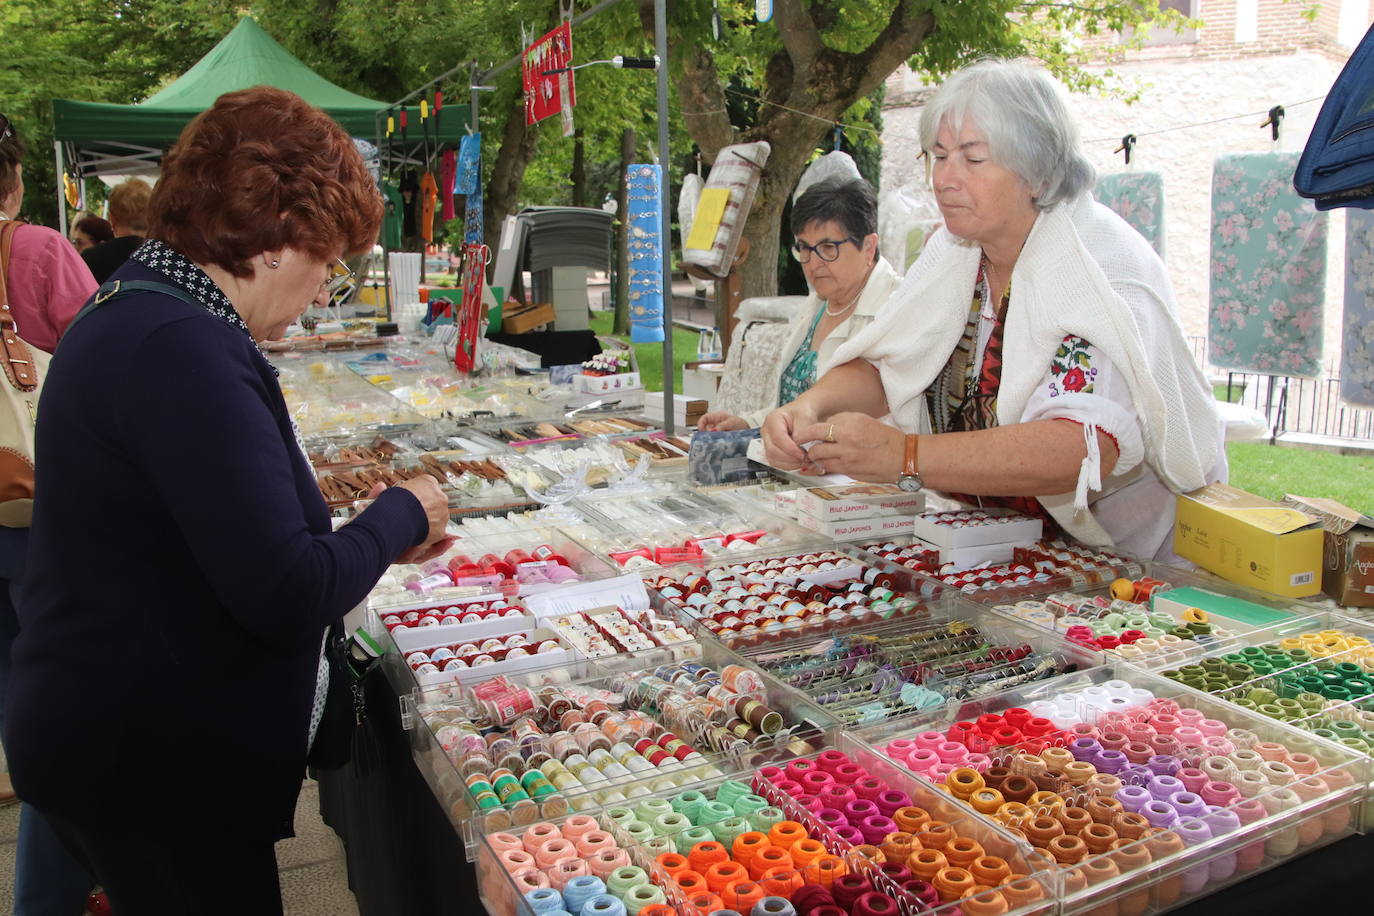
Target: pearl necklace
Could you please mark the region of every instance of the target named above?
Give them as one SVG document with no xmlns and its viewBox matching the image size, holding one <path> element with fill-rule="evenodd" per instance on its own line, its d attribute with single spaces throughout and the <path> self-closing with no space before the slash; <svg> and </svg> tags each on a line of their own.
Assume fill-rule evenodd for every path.
<svg viewBox="0 0 1374 916">
<path fill-rule="evenodd" d="M 838 317 L 842 315 L 855 305 L 861 297 L 873 269 L 876 264 L 876 260 L 869 268 L 859 288 L 859 292 L 842 308 L 837 311 L 831 311 L 828 301 L 824 308 L 824 314 L 829 317 Z"/>
</svg>

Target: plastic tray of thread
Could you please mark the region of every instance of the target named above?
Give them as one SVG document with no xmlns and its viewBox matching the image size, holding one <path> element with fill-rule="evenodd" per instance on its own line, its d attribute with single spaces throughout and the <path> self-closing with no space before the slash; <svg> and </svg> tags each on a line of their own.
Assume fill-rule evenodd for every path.
<svg viewBox="0 0 1374 916">
<path fill-rule="evenodd" d="M 1266 690 L 1281 694 L 1274 704 L 1292 713 L 1281 718 L 1259 704 L 1254 711 L 1310 733 L 1314 740 L 1335 744 L 1345 749 L 1374 757 L 1374 695 L 1353 696 L 1346 700 L 1327 700 L 1321 709 L 1300 707 L 1291 691 L 1282 690 L 1277 678 L 1285 674 L 1300 675 L 1316 667 L 1319 659 L 1338 664 L 1352 659 L 1356 649 L 1337 649 L 1325 654 L 1315 654 L 1312 661 L 1251 678 L 1216 691 L 1199 691 L 1217 699 L 1232 702 L 1251 699 L 1251 691 Z M 1209 650 L 1203 659 L 1190 659 L 1190 664 L 1199 664 L 1201 660 L 1219 658 L 1251 648 L 1293 640 L 1305 643 L 1304 637 L 1319 637 L 1326 631 L 1340 631 L 1367 639 L 1374 645 L 1374 622 L 1353 618 L 1337 612 L 1326 611 L 1256 630 Z M 1374 782 L 1370 782 L 1362 829 L 1374 828 Z M 1174 666 L 1160 661 L 1147 667 L 1172 680 L 1168 673 Z M 1374 666 L 1363 666 L 1367 673 L 1374 673 Z M 1371 764 L 1370 778 L 1374 780 L 1374 764 Z M 1184 688 L 1193 689 L 1191 685 L 1183 683 Z"/>
<path fill-rule="evenodd" d="M 1060 869 L 1066 880 L 1061 914 L 1104 913 L 1113 902 L 1122 916 L 1135 916 L 1166 911 L 1359 831 L 1365 799 L 1364 784 L 1370 774 L 1370 760 L 1350 749 L 1315 739 L 1311 735 L 1132 666 L 1119 664 L 1088 669 L 960 705 L 951 704 L 927 717 L 894 726 L 884 725 L 858 730 L 850 735 L 879 754 L 894 739 L 911 737 L 921 728 L 944 732 L 956 721 L 971 719 L 1090 688 L 1144 689 L 1227 724 L 1229 728 L 1249 730 L 1262 742 L 1280 742 L 1292 752 L 1310 754 L 1317 761 L 1317 774 L 1337 781 L 1341 787 L 1303 797 L 1284 786 L 1273 786 L 1241 801 L 1259 800 L 1268 813 L 1249 824 L 1150 861 L 1147 874 L 1142 867 L 1121 874 L 1114 863 L 1134 851 L 1148 851 L 1148 837 L 1122 849 L 1081 859 L 1076 865 Z M 1083 887 L 1074 875 L 1075 869 L 1085 875 L 1113 875 Z M 1075 798 L 1086 803 L 1093 793 L 1078 789 Z M 1242 869 L 1237 862 L 1238 853 L 1254 863 Z M 1082 710 L 1081 696 L 1075 709 Z"/>
<path fill-rule="evenodd" d="M 942 589 L 959 592 L 969 599 L 982 603 L 1006 601 L 1008 596 L 1031 597 L 1056 591 L 1105 586 L 1118 576 L 1127 575 L 1145 567 L 1139 560 L 1104 565 L 1075 575 L 1054 575 L 1043 581 L 1019 584 L 1009 584 L 993 589 L 972 588 L 960 589 L 946 583 L 940 578 L 903 567 L 912 573 L 919 593 L 925 595 L 937 594 Z M 902 535 L 882 541 L 899 546 L 924 546 L 938 552 L 938 548 L 913 535 Z M 898 565 L 895 561 L 886 560 L 867 548 L 872 541 L 854 545 L 868 558 Z"/>
<path fill-rule="evenodd" d="M 540 548 L 549 547 L 553 554 L 566 560 L 577 576 L 576 583 L 620 576 L 623 572 L 587 549 L 579 540 L 560 528 L 545 526 L 502 534 L 490 534 L 458 538 L 438 561 L 444 563 L 466 556 L 477 567 L 504 563 L 507 554 L 519 550 L 528 554 Z M 368 596 L 368 606 L 382 614 L 410 608 L 431 606 L 444 600 L 443 591 L 421 592 L 405 588 L 405 580 L 413 574 L 425 577 L 420 567 L 412 565 L 394 565 Z M 522 577 L 517 569 L 516 581 L 520 584 L 519 598 L 557 589 L 562 583 L 548 581 L 536 574 L 536 570 Z M 491 597 L 505 597 L 497 587 Z M 469 570 L 463 574 L 476 576 L 482 573 Z M 531 554 L 530 562 L 541 562 Z"/>
<path fill-rule="evenodd" d="M 403 694 L 422 686 L 406 663 L 393 635 L 380 621 L 383 616 L 443 604 L 448 600 L 458 609 L 471 602 L 507 597 L 497 588 L 479 598 L 446 598 L 443 589 L 429 594 L 378 586 L 369 597 L 367 623 L 369 631 L 384 647 L 383 670 L 398 694 Z M 531 546 L 548 545 L 570 562 L 582 581 L 607 578 L 618 574 L 609 564 L 592 554 L 570 537 L 557 528 L 539 528 L 526 533 L 459 539 L 449 556 L 467 555 L 475 561 L 490 553 L 503 558 L 507 552 L 516 548 L 527 549 Z M 496 634 L 484 631 L 491 626 L 485 621 L 481 624 L 436 625 L 424 628 L 434 645 L 472 641 L 474 626 L 484 628 L 477 636 L 479 640 Z M 401 581 L 410 573 L 423 575 L 417 566 L 396 566 L 388 570 L 388 576 Z M 680 621 L 696 633 L 697 623 L 684 615 L 679 615 Z M 502 633 L 514 632 L 502 627 Z M 557 589 L 556 585 L 542 591 Z"/>
<path fill-rule="evenodd" d="M 440 723 L 428 710 L 462 702 L 464 693 L 453 686 L 413 691 L 401 697 L 402 726 L 411 732 L 412 757 L 467 847 L 469 860 L 475 855 L 479 835 L 507 826 L 487 819 L 434 733 Z M 769 708 L 783 715 L 786 732 L 758 739 L 755 745 L 732 754 L 712 751 L 701 737 L 709 723 L 701 722 L 695 734 L 669 729 L 702 754 L 703 762 L 689 767 L 710 766 L 726 777 L 749 771 L 770 761 L 795 756 L 794 742 L 800 741 L 814 748 L 828 745 L 838 723 L 803 696 L 782 686 L 772 677 L 760 674 Z M 667 647 L 535 669 L 508 676 L 510 683 L 530 688 L 573 685 L 607 690 L 619 675 L 692 660 L 717 670 L 743 661 L 712 640 L 677 643 Z M 652 773 L 616 784 L 613 789 L 627 799 L 653 792 L 670 774 Z M 621 797 L 607 797 L 605 788 L 564 799 L 574 810 L 585 812 L 620 803 Z M 684 769 L 675 769 L 670 778 L 674 780 L 687 774 L 689 783 L 696 780 Z M 469 690 L 480 680 L 466 685 Z"/>
<path fill-rule="evenodd" d="M 1318 607 L 1304 602 L 1276 597 L 1202 573 L 1151 562 L 1144 564 L 1144 575 L 1136 578 L 1153 578 L 1175 587 L 1193 587 L 1248 601 L 1266 608 L 1298 617 L 1320 612 Z M 1040 601 L 1056 592 L 1071 592 L 1078 595 L 1110 597 L 1111 579 L 1097 584 L 1073 586 L 1069 588 L 1041 590 L 1033 596 L 1018 591 L 1015 595 L 999 589 L 965 595 L 978 603 L 992 604 L 995 610 L 1013 616 L 1019 616 L 1014 609 L 1016 601 Z M 1212 618 L 1213 622 L 1229 631 L 1231 636 L 1209 641 L 1207 649 L 1182 649 L 1185 655 L 1203 651 L 1210 652 L 1231 644 L 1238 636 L 1266 628 L 1219 615 Z M 1110 651 L 1103 653 L 1105 661 L 1109 663 L 1118 659 L 1119 655 Z M 1151 612 L 1149 605 L 1143 603 L 1139 606 L 1146 615 Z M 1163 657 L 1178 660 L 1179 656 L 1168 653 Z M 1153 593 L 1157 595 L 1168 594 L 1166 589 Z M 1060 627 L 1057 621 L 1053 629 Z"/>
<path fill-rule="evenodd" d="M 1074 668 L 1091 668 L 1096 660 L 1091 652 L 1058 636 L 1020 621 L 1010 620 L 982 606 L 952 597 L 932 604 L 927 618 L 915 624 L 910 618 L 881 620 L 844 629 L 844 637 L 896 637 L 910 635 L 924 629 L 943 629 L 950 624 L 967 624 L 976 628 L 983 637 L 997 646 L 1030 646 L 1035 660 L 1057 659 L 1061 666 L 1058 673 Z M 793 686 L 783 670 L 769 663 L 769 657 L 788 651 L 808 651 L 834 639 L 834 631 L 829 635 L 815 633 L 770 643 L 754 642 L 745 646 L 741 640 L 722 640 L 725 644 L 793 689 L 819 703 L 817 692 L 802 686 Z M 997 691 L 996 681 L 975 674 L 925 680 L 922 685 L 944 695 L 944 703 L 959 702 L 974 694 L 987 695 Z M 841 704 L 818 704 L 850 728 L 879 721 L 894 723 L 920 714 L 927 709 L 914 707 L 876 719 L 851 716 L 848 712 L 873 700 L 869 694 Z M 986 650 L 983 645 L 971 645 L 964 650 L 933 662 L 921 661 L 921 666 L 952 664 L 975 658 Z M 1006 678 L 1017 677 L 1038 662 L 1019 662 L 998 667 Z M 859 682 L 867 684 L 872 676 L 863 676 Z"/>
<path fill-rule="evenodd" d="M 914 805 L 924 808 L 935 819 L 944 820 L 983 846 L 986 854 L 1005 858 L 1013 874 L 1022 875 L 1040 886 L 1043 897 L 1037 902 L 1004 911 L 1006 916 L 1024 916 L 1053 910 L 1047 903 L 1057 897 L 1059 877 L 1050 859 L 999 825 L 970 814 L 947 795 L 922 782 L 856 742 L 845 742 L 841 735 L 842 749 L 890 788 L 909 794 Z M 695 905 L 656 860 L 661 853 L 674 851 L 677 844 L 668 845 L 673 833 L 642 842 L 643 830 L 630 825 L 629 812 L 638 820 L 641 811 L 660 810 L 681 791 L 654 792 L 631 805 L 612 807 L 591 814 L 599 824 L 626 852 L 631 864 L 643 869 L 650 883 L 662 890 L 666 901 L 681 916 L 709 916 Z M 806 826 L 808 837 L 819 841 L 830 855 L 841 857 L 848 869 L 869 875 L 876 888 L 902 901 L 898 887 L 876 869 L 873 862 L 790 797 L 752 772 L 738 777 L 785 818 Z M 476 865 L 479 889 L 489 913 L 538 916 L 524 894 L 541 883 L 538 878 L 522 879 L 519 868 L 511 870 L 500 859 L 500 852 L 489 835 L 482 838 Z M 711 801 L 726 778 L 713 778 L 691 786 Z M 556 865 L 532 866 L 554 885 Z M 952 910 L 953 903 L 919 912 L 938 914 Z M 560 829 L 573 815 L 546 820 Z M 780 767 L 799 760 L 814 761 L 814 754 L 805 757 L 777 761 Z M 901 905 L 902 913 L 916 913 L 909 899 Z M 706 821 L 695 826 L 724 826 L 726 821 Z"/>
<path fill-rule="evenodd" d="M 611 554 L 641 546 L 680 546 L 688 537 L 708 537 L 762 529 L 770 535 L 746 547 L 727 547 L 714 557 L 703 557 L 703 563 L 732 563 L 799 552 L 812 552 L 833 547 L 833 541 L 779 516 L 757 511 L 742 515 L 736 507 L 684 488 L 675 488 L 669 492 L 638 499 L 634 496 L 608 492 L 580 497 L 573 502 L 605 535 L 600 542 L 587 545 L 613 562 Z M 665 568 L 655 561 L 624 568 L 640 572 Z"/>
<path fill-rule="evenodd" d="M 914 598 L 913 575 L 909 570 L 889 564 L 875 565 L 845 544 L 830 544 L 817 548 L 777 548 L 742 556 L 714 557 L 703 566 L 683 563 L 670 567 L 657 567 L 642 573 L 649 584 L 660 574 L 680 578 L 692 573 L 711 575 L 710 571 L 806 554 L 836 553 L 844 557 L 845 569 L 852 569 L 859 578 L 871 570 L 883 577 L 874 583 L 882 583 L 896 594 L 915 602 L 911 607 L 892 609 L 883 620 L 920 620 L 930 615 L 933 600 Z M 880 616 L 872 612 L 841 619 L 832 614 L 813 616 L 774 632 L 762 632 L 735 636 L 715 634 L 704 619 L 697 619 L 702 632 L 736 648 L 745 648 L 754 643 L 774 645 L 780 642 L 811 638 L 820 632 L 832 633 L 870 622 Z M 690 617 L 693 611 L 684 604 L 664 596 L 660 590 L 650 587 L 651 600 L 656 608 L 682 608 Z M 808 573 L 785 577 L 789 581 L 808 581 Z M 822 571 L 819 577 L 836 583 L 846 580 L 830 579 L 836 573 Z"/>
</svg>

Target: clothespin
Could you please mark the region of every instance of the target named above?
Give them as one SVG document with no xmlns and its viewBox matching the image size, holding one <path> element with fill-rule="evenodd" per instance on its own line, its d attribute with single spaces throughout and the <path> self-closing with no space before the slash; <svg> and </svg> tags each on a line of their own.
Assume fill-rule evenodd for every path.
<svg viewBox="0 0 1374 916">
<path fill-rule="evenodd" d="M 1275 105 L 1269 110 L 1266 118 L 1260 126 L 1263 127 L 1267 126 L 1271 128 L 1271 140 L 1276 143 L 1279 141 L 1280 137 L 1282 121 L 1286 115 L 1285 108 L 1281 105 Z"/>
<path fill-rule="evenodd" d="M 1132 134 L 1127 134 L 1121 138 L 1120 144 L 1113 153 L 1124 153 L 1125 164 L 1130 165 L 1134 148 L 1138 139 L 1136 135 Z"/>
<path fill-rule="evenodd" d="M 703 157 L 701 151 L 698 149 L 694 154 L 696 173 L 698 177 L 702 177 L 703 163 Z"/>
<path fill-rule="evenodd" d="M 832 132 L 833 142 L 833 151 L 840 151 L 844 132 L 843 125 L 838 121 L 834 123 Z"/>
</svg>

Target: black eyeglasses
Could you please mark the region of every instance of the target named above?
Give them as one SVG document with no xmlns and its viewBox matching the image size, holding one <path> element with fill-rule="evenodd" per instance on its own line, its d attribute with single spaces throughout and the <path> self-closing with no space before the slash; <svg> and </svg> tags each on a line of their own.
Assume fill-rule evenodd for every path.
<svg viewBox="0 0 1374 916">
<path fill-rule="evenodd" d="M 0 142 L 7 140 L 14 136 L 14 132 L 11 121 L 4 114 L 0 113 Z"/>
<path fill-rule="evenodd" d="M 335 257 L 334 261 L 329 267 L 329 273 L 322 287 L 331 298 L 354 280 L 355 275 L 353 270 L 339 257 Z"/>
<path fill-rule="evenodd" d="M 836 241 L 825 239 L 813 246 L 796 240 L 790 250 L 799 263 L 808 263 L 813 252 L 823 261 L 832 262 L 838 258 L 841 246 L 847 242 L 852 242 L 857 247 L 861 247 L 861 240 L 852 236 Z"/>
</svg>

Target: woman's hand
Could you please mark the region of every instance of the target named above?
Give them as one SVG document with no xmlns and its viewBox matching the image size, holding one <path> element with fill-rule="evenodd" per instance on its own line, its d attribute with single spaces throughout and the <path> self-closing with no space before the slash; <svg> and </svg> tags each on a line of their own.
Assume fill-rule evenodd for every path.
<svg viewBox="0 0 1374 916">
<path fill-rule="evenodd" d="M 765 447 L 765 457 L 768 464 L 781 470 L 797 470 L 807 465 L 807 454 L 802 445 L 810 440 L 796 436 L 797 431 L 815 424 L 819 419 L 813 411 L 807 407 L 804 398 L 776 409 L 767 416 L 761 429 L 761 437 Z"/>
<path fill-rule="evenodd" d="M 832 415 L 826 422 L 814 422 L 796 428 L 793 437 L 797 442 L 813 442 L 806 454 L 806 465 L 801 468 L 801 473 L 828 474 L 841 473 L 860 481 L 894 483 L 902 471 L 904 459 L 905 433 L 862 413 L 846 412 Z"/>
<path fill-rule="evenodd" d="M 701 416 L 697 426 L 698 431 L 724 431 L 743 430 L 749 428 L 748 423 L 740 417 L 721 411 L 714 411 Z"/>
<path fill-rule="evenodd" d="M 397 487 L 410 491 L 419 501 L 425 512 L 428 523 L 428 531 L 421 543 L 402 553 L 394 562 L 401 564 L 423 563 L 444 553 L 456 539 L 446 535 L 449 513 L 448 498 L 434 478 L 426 474 L 400 483 Z M 368 494 L 369 498 L 374 499 L 387 488 L 385 484 L 376 484 Z"/>
</svg>

